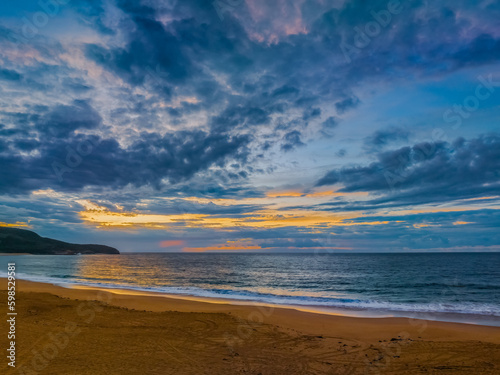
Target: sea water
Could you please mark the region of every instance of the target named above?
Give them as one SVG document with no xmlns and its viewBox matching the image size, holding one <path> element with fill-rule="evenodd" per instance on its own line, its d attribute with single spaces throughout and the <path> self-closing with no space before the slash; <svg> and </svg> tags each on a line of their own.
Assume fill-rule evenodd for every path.
<svg viewBox="0 0 500 375">
<path fill-rule="evenodd" d="M 146 292 L 159 292 L 189 296 L 225 298 L 253 303 L 284 305 L 311 310 L 362 316 L 396 316 L 495 325 L 500 325 L 500 253 L 354 254 L 295 254 L 231 253 L 227 254 L 173 253 L 154 254 L 135 253 L 116 255 L 56 256 L 0 256 L 0 276 L 6 276 L 7 262 L 15 262 L 18 278 L 67 286 L 82 285 L 111 288 L 123 288 Z"/>
</svg>

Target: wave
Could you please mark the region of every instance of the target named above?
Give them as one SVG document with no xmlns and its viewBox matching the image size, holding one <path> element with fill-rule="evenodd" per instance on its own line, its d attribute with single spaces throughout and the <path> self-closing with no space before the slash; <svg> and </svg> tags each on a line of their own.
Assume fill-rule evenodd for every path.
<svg viewBox="0 0 500 375">
<path fill-rule="evenodd" d="M 316 307 L 368 312 L 373 311 L 391 313 L 428 313 L 461 314 L 476 315 L 486 317 L 500 317 L 500 309 L 498 305 L 482 303 L 463 302 L 457 303 L 402 303 L 374 300 L 340 297 L 319 297 L 288 295 L 281 295 L 244 290 L 209 288 L 166 286 L 146 287 L 123 283 L 105 283 L 95 282 L 85 279 L 77 279 L 66 276 L 62 278 L 37 275 L 18 274 L 16 278 L 32 281 L 49 283 L 64 287 L 69 287 L 76 285 L 112 289 L 127 289 L 142 292 L 155 292 L 173 295 L 234 300 L 248 302 L 301 307 Z M 8 273 L 0 271 L 0 277 L 6 277 Z"/>
</svg>

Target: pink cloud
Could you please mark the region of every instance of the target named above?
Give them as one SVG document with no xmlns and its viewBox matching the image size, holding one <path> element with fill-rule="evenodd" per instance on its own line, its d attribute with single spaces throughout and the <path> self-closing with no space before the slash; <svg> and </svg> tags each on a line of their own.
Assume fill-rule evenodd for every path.
<svg viewBox="0 0 500 375">
<path fill-rule="evenodd" d="M 185 242 L 186 241 L 180 240 L 168 240 L 166 241 L 161 241 L 160 243 L 160 247 L 164 248 L 168 247 L 183 246 L 184 246 Z"/>
</svg>

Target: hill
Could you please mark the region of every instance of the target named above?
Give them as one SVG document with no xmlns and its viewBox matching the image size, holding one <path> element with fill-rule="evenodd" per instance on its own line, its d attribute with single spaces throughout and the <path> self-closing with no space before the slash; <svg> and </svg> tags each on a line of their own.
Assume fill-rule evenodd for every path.
<svg viewBox="0 0 500 375">
<path fill-rule="evenodd" d="M 0 253 L 25 253 L 43 255 L 65 255 L 88 254 L 119 254 L 118 250 L 109 246 L 93 244 L 73 244 L 53 239 L 41 237 L 34 232 L 28 230 L 6 227 L 0 227 Z"/>
</svg>

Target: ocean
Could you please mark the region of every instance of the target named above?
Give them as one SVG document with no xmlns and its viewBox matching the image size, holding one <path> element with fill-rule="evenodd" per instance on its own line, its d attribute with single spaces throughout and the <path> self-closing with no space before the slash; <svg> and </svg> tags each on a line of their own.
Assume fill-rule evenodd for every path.
<svg viewBox="0 0 500 375">
<path fill-rule="evenodd" d="M 146 292 L 159 292 L 187 296 L 224 298 L 248 302 L 292 306 L 296 308 L 356 316 L 378 317 L 393 316 L 462 322 L 500 326 L 500 253 L 362 254 L 265 254 L 236 253 L 224 254 L 177 253 L 146 254 L 135 253 L 116 256 L 101 255 L 79 256 L 0 256 L 0 276 L 6 277 L 7 262 L 16 262 L 17 278 L 51 283 L 63 286 L 83 285 L 110 288 L 123 288 Z"/>
</svg>

